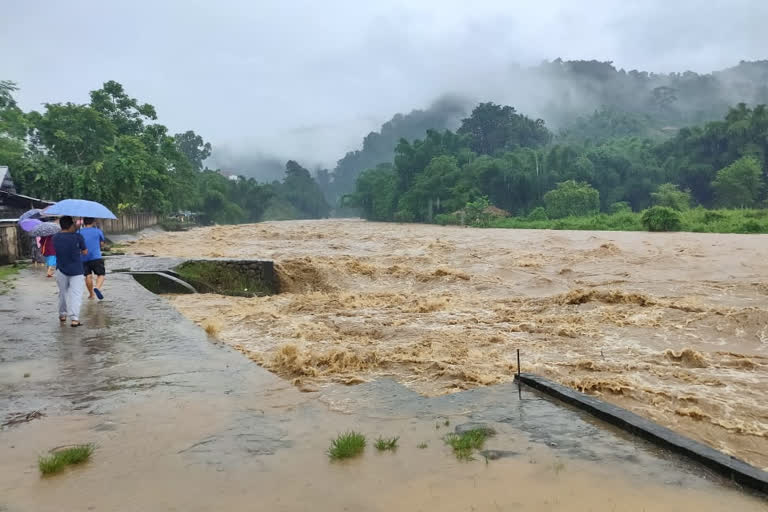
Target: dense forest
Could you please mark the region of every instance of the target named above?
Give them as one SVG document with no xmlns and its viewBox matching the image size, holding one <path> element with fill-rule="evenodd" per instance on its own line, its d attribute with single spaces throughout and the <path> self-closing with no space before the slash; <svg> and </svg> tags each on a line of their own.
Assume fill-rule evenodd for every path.
<svg viewBox="0 0 768 512">
<path fill-rule="evenodd" d="M 402 140 L 396 146 L 394 164 L 383 164 L 363 172 L 357 180 L 356 192 L 346 197 L 347 204 L 361 209 L 366 219 L 390 221 L 434 221 L 441 215 L 454 215 L 477 200 L 488 200 L 488 205 L 517 216 L 535 215 L 556 218 L 626 210 L 640 211 L 655 205 L 681 210 L 695 206 L 733 208 L 752 208 L 765 206 L 766 156 L 768 152 L 768 110 L 764 104 L 751 108 L 742 103 L 731 109 L 723 120 L 681 130 L 669 140 L 658 143 L 643 137 L 622 136 L 581 143 L 555 140 L 541 120 L 531 120 L 511 107 L 486 103 L 478 105 L 457 131 L 428 131 L 425 138 L 412 141 Z M 593 119 L 600 119 L 604 113 L 598 113 Z"/>
<path fill-rule="evenodd" d="M 753 106 L 768 103 L 768 61 L 742 62 L 734 67 L 708 74 L 689 72 L 664 74 L 618 69 L 610 62 L 588 61 L 563 61 L 558 59 L 532 68 L 520 68 L 510 71 L 507 83 L 501 87 L 506 93 L 498 94 L 508 103 L 527 115 L 544 120 L 551 131 L 553 143 L 599 143 L 618 137 L 637 137 L 660 141 L 673 137 L 680 128 L 722 119 L 734 105 L 741 103 Z M 356 178 L 363 171 L 384 163 L 394 163 L 395 147 L 400 139 L 412 140 L 425 137 L 427 128 L 441 132 L 446 129 L 455 130 L 477 102 L 455 98 L 439 101 L 426 111 L 415 111 L 406 115 L 399 115 L 365 138 L 361 149 L 349 153 L 340 160 L 328 179 L 332 193 L 327 196 L 333 200 L 353 191 Z"/>
<path fill-rule="evenodd" d="M 294 161 L 286 162 L 284 180 L 265 184 L 241 177 L 233 179 L 203 166 L 213 148 L 192 130 L 171 136 L 166 127 L 156 122 L 157 114 L 154 107 L 129 96 L 118 82 L 106 82 L 102 88 L 91 92 L 89 104 L 45 104 L 42 112 L 23 112 L 14 100 L 15 84 L 9 81 L 0 81 L 0 162 L 10 167 L 17 188 L 22 194 L 54 200 L 70 197 L 87 198 L 101 202 L 119 212 L 146 211 L 167 214 L 183 210 L 196 212 L 203 223 L 256 222 L 271 214 L 276 218 L 314 218 L 327 216 L 330 209 L 317 183 L 307 170 Z"/>
<path fill-rule="evenodd" d="M 353 211 L 371 220 L 454 222 L 482 211 L 539 221 L 598 213 L 640 212 L 654 205 L 679 211 L 695 206 L 737 208 L 765 207 L 768 140 L 768 61 L 748 62 L 712 74 L 682 73 L 660 74 L 616 69 L 610 62 L 557 60 L 533 68 L 512 70 L 509 82 L 509 105 L 466 100 L 456 96 L 443 97 L 427 109 L 397 115 L 363 139 L 362 147 L 343 156 L 333 170 L 321 169 L 312 174 L 293 159 L 285 163 L 282 178 L 265 184 L 242 176 L 235 178 L 205 167 L 213 148 L 193 131 L 172 135 L 157 120 L 156 108 L 128 95 L 119 83 L 111 81 L 90 93 L 90 103 L 45 104 L 41 111 L 22 112 L 14 99 L 15 83 L 0 81 L 0 164 L 9 165 L 20 193 L 43 198 L 85 197 L 100 201 L 119 212 L 144 211 L 167 213 L 183 210 L 198 212 L 203 222 L 234 223 L 271 219 L 316 218 Z M 282 164 L 268 162 L 274 176 Z"/>
</svg>

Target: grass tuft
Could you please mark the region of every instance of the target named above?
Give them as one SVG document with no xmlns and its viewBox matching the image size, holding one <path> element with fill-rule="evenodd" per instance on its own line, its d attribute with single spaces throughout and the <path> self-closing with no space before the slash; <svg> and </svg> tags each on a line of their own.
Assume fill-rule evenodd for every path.
<svg viewBox="0 0 768 512">
<path fill-rule="evenodd" d="M 429 446 L 428 445 L 426 442 L 422 442 L 417 445 L 418 450 L 419 449 L 425 449 Z"/>
<path fill-rule="evenodd" d="M 41 474 L 48 475 L 56 473 L 62 470 L 69 465 L 79 464 L 88 460 L 92 454 L 95 448 L 95 444 L 89 443 L 70 447 L 58 450 L 48 455 L 39 457 L 38 462 L 38 466 Z"/>
<path fill-rule="evenodd" d="M 0 266 L 0 296 L 15 288 L 14 287 L 13 280 L 21 269 L 25 268 L 25 265 L 21 264 Z"/>
<path fill-rule="evenodd" d="M 379 437 L 374 444 L 375 448 L 379 451 L 386 451 L 388 450 L 393 451 L 397 449 L 399 437 L 387 438 L 383 438 Z"/>
<path fill-rule="evenodd" d="M 350 431 L 338 435 L 336 439 L 332 440 L 328 453 L 329 457 L 335 460 L 349 458 L 356 456 L 362 453 L 366 445 L 366 437 L 362 434 L 354 431 Z"/>
<path fill-rule="evenodd" d="M 474 450 L 479 450 L 484 446 L 485 440 L 492 434 L 486 429 L 475 429 L 459 434 L 452 433 L 445 436 L 444 439 L 445 443 L 451 446 L 456 457 L 460 460 L 473 460 L 472 454 Z"/>
</svg>

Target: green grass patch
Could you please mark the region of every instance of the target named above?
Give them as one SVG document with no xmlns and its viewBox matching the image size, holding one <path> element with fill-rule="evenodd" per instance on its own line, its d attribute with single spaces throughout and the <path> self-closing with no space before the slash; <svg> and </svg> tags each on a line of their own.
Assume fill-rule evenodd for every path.
<svg viewBox="0 0 768 512">
<path fill-rule="evenodd" d="M 48 475 L 57 473 L 64 469 L 66 466 L 80 464 L 88 460 L 95 449 L 95 445 L 91 443 L 64 448 L 56 451 L 48 455 L 39 457 L 38 462 L 38 466 L 41 474 Z"/>
<path fill-rule="evenodd" d="M 350 458 L 358 455 L 362 453 L 366 445 L 366 437 L 362 434 L 354 431 L 350 431 L 338 435 L 336 439 L 332 440 L 331 445 L 328 450 L 328 454 L 331 459 L 336 460 Z"/>
<path fill-rule="evenodd" d="M 399 437 L 385 438 L 379 437 L 375 442 L 374 447 L 379 451 L 393 451 L 397 449 L 398 445 Z"/>
<path fill-rule="evenodd" d="M 460 434 L 451 433 L 445 436 L 444 440 L 446 444 L 450 445 L 454 453 L 459 460 L 473 460 L 472 454 L 476 450 L 482 449 L 487 438 L 492 434 L 486 429 L 473 429 Z"/>
<path fill-rule="evenodd" d="M 6 265 L 0 266 L 0 294 L 6 293 L 14 288 L 13 281 L 20 270 L 26 267 L 26 265 L 16 263 L 18 264 Z"/>
<path fill-rule="evenodd" d="M 417 445 L 418 450 L 419 449 L 425 449 L 429 446 L 428 445 L 426 442 L 422 442 Z"/>
</svg>

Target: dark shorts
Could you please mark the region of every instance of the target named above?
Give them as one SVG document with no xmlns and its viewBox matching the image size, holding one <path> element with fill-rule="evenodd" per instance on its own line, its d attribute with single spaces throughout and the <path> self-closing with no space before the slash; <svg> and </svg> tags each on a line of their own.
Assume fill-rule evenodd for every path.
<svg viewBox="0 0 768 512">
<path fill-rule="evenodd" d="M 95 260 L 90 260 L 83 263 L 84 273 L 85 276 L 88 276 L 92 273 L 98 276 L 102 276 L 105 275 L 105 267 L 103 259 L 93 259 Z"/>
</svg>

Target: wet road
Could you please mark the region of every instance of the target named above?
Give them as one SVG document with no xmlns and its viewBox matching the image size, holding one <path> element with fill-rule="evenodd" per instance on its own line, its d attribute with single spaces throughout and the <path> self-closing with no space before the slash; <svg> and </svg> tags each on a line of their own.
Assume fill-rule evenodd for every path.
<svg viewBox="0 0 768 512">
<path fill-rule="evenodd" d="M 110 274 L 106 288 L 107 300 L 83 305 L 84 328 L 74 329 L 58 323 L 55 310 L 55 284 L 32 269 L 21 273 L 14 291 L 0 297 L 0 422 L 37 410 L 46 416 L 0 430 L 0 507 L 1 511 L 92 510 L 476 510 L 665 510 L 695 507 L 700 510 L 767 510 L 764 500 L 740 492 L 706 471 L 605 426 L 586 415 L 509 384 L 428 399 L 388 380 L 354 386 L 329 385 L 314 393 L 303 393 L 229 348 L 212 342 L 204 332 L 126 275 Z M 440 439 L 448 430 L 466 421 L 488 421 L 499 433 L 487 445 L 512 455 L 494 462 L 458 462 Z M 98 445 L 92 461 L 52 478 L 39 477 L 35 458 L 54 446 L 93 441 Z M 353 427 L 369 436 L 367 452 L 358 460 L 330 464 L 325 453 L 330 437 Z M 400 449 L 394 454 L 376 454 L 371 441 L 377 436 L 400 436 Z"/>
</svg>

